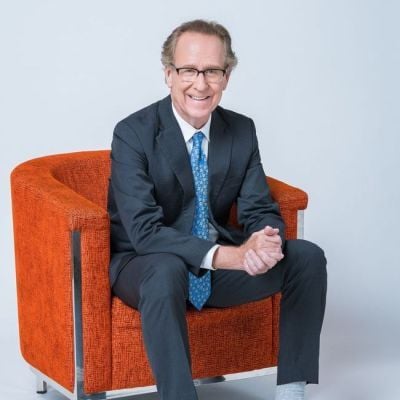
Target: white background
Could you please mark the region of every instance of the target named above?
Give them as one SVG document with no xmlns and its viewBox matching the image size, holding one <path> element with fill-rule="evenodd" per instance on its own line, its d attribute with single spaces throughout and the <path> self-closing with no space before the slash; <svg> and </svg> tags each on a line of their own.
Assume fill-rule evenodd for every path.
<svg viewBox="0 0 400 400">
<path fill-rule="evenodd" d="M 399 175 L 400 3 L 395 1 L 232 1 L 101 1 L 0 1 L 0 37 L 1 227 L 1 299 L 0 398 L 20 399 L 34 398 L 31 376 L 19 353 L 17 324 L 9 175 L 13 167 L 25 160 L 39 156 L 72 151 L 109 148 L 113 127 L 118 120 L 166 95 L 160 60 L 161 43 L 175 26 L 186 20 L 200 17 L 219 21 L 230 30 L 239 61 L 221 105 L 251 116 L 256 122 L 264 168 L 268 174 L 302 188 L 309 194 L 305 236 L 323 247 L 328 258 L 329 290 L 321 353 L 321 385 L 309 387 L 310 399 L 399 399 L 398 377 L 400 372 L 399 269 Z M 239 388 L 253 392 L 251 399 L 266 399 L 263 387 L 244 381 Z M 201 398 L 214 398 L 209 389 L 202 389 Z"/>
</svg>

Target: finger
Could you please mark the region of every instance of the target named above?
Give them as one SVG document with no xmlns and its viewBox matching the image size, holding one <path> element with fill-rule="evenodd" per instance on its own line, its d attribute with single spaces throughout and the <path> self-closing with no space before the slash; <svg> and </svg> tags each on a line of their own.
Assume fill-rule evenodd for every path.
<svg viewBox="0 0 400 400">
<path fill-rule="evenodd" d="M 259 257 L 268 268 L 269 269 L 273 267 L 276 263 L 277 262 L 268 252 L 261 250 L 262 251 L 258 251 L 257 253 Z"/>
<path fill-rule="evenodd" d="M 281 253 L 268 253 L 269 257 L 274 260 L 273 265 L 272 263 L 271 268 L 275 267 L 284 257 L 285 256 Z"/>
<path fill-rule="evenodd" d="M 263 237 L 264 241 L 266 242 L 273 243 L 281 245 L 282 244 L 282 240 L 279 234 L 271 235 L 264 234 Z"/>
<path fill-rule="evenodd" d="M 282 260 L 284 257 L 283 253 L 280 251 L 278 252 L 273 252 L 269 253 L 269 256 L 278 262 Z"/>
<path fill-rule="evenodd" d="M 252 276 L 254 276 L 257 274 L 254 272 L 253 271 L 248 264 L 246 257 L 244 260 L 244 268 L 247 273 Z"/>
<path fill-rule="evenodd" d="M 261 274 L 266 272 L 269 268 L 262 260 L 253 249 L 248 252 L 247 259 L 248 263 L 252 266 L 252 271 L 256 273 L 257 274 Z"/>
<path fill-rule="evenodd" d="M 264 241 L 258 246 L 252 249 L 257 250 L 265 250 L 269 252 L 281 252 L 282 250 L 281 244 L 280 242 L 270 241 Z"/>
<path fill-rule="evenodd" d="M 253 243 L 253 246 L 249 246 L 249 248 L 260 248 L 273 245 L 276 246 L 281 246 L 282 241 L 279 235 L 268 235 L 264 234 L 262 235 L 257 237 Z"/>
<path fill-rule="evenodd" d="M 271 252 L 276 252 L 281 253 L 282 251 L 282 247 L 280 243 L 272 243 L 269 245 L 265 247 L 268 247 Z"/>
<path fill-rule="evenodd" d="M 278 235 L 264 235 L 263 240 L 266 242 L 270 243 L 274 243 L 278 245 L 281 245 L 282 241 L 281 237 L 277 234 Z"/>
<path fill-rule="evenodd" d="M 272 228 L 272 227 L 267 225 L 264 229 L 264 233 L 268 235 L 274 235 L 278 233 L 279 231 L 279 229 L 277 228 Z"/>
<path fill-rule="evenodd" d="M 278 231 L 271 233 L 267 233 L 264 229 L 264 238 L 268 240 L 277 240 L 281 239 L 281 236 L 279 235 L 279 231 Z"/>
<path fill-rule="evenodd" d="M 249 265 L 252 269 L 254 272 L 259 273 L 263 266 L 263 261 L 259 258 L 254 250 L 250 249 L 246 254 L 246 259 Z"/>
</svg>

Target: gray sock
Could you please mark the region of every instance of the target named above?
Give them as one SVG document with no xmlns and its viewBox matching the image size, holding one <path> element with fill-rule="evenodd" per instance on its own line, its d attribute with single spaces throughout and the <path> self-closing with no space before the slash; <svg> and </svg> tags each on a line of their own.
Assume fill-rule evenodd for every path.
<svg viewBox="0 0 400 400">
<path fill-rule="evenodd" d="M 276 393 L 275 400 L 304 400 L 305 392 L 305 388 L 306 382 L 302 381 L 300 382 L 294 382 L 286 384 L 281 385 L 277 385 L 276 389 Z"/>
</svg>

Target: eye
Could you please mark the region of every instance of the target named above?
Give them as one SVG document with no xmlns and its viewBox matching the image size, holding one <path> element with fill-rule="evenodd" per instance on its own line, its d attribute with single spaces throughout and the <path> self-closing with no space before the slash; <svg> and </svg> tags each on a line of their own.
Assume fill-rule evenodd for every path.
<svg viewBox="0 0 400 400">
<path fill-rule="evenodd" d="M 206 75 L 210 77 L 215 77 L 220 75 L 222 71 L 215 69 L 207 69 L 205 72 Z"/>
<path fill-rule="evenodd" d="M 183 68 L 179 71 L 181 71 L 181 73 L 187 76 L 197 75 L 195 74 L 197 74 L 197 70 L 192 68 Z"/>
</svg>

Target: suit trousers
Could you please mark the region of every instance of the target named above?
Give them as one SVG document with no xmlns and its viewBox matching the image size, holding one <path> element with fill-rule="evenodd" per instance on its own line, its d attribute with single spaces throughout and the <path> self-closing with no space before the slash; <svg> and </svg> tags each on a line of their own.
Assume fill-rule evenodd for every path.
<svg viewBox="0 0 400 400">
<path fill-rule="evenodd" d="M 326 260 L 323 251 L 316 245 L 308 241 L 295 239 L 286 241 L 283 251 L 285 257 L 266 273 L 251 277 L 245 271 L 229 270 L 217 270 L 212 272 L 212 293 L 205 306 L 216 307 L 228 307 L 262 299 L 278 292 L 282 293 L 280 312 L 280 344 L 277 383 L 282 384 L 298 381 L 305 381 L 309 383 L 318 383 L 319 345 L 325 307 L 327 283 Z M 126 304 L 140 311 L 145 347 L 157 385 L 157 390 L 163 400 L 198 400 L 192 377 L 187 325 L 185 316 L 188 296 L 188 268 L 179 257 L 167 252 L 134 257 L 121 271 L 113 287 L 114 293 Z"/>
</svg>

